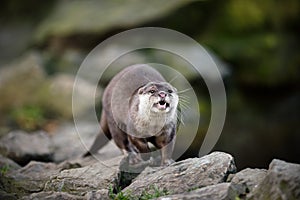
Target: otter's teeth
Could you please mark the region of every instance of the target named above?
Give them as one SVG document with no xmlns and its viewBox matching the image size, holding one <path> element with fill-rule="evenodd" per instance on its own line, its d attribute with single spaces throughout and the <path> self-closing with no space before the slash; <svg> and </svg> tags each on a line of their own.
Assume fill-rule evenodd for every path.
<svg viewBox="0 0 300 200">
<path fill-rule="evenodd" d="M 166 102 L 162 100 L 160 101 L 156 104 L 159 109 L 164 110 L 168 107 L 169 107 L 169 103 Z"/>
</svg>

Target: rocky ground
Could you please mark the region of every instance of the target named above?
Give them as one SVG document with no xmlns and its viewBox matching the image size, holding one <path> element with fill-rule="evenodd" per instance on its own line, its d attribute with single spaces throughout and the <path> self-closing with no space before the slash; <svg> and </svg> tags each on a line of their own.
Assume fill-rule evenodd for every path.
<svg viewBox="0 0 300 200">
<path fill-rule="evenodd" d="M 102 149 L 96 157 L 84 158 L 79 158 L 86 149 L 82 146 L 82 142 L 89 146 L 95 136 L 91 134 L 96 127 L 88 123 L 79 125 L 87 132 L 79 139 L 74 127 L 70 124 L 66 124 L 57 129 L 57 133 L 50 135 L 43 132 L 33 133 L 28 133 L 20 131 L 14 131 L 1 138 L 0 143 L 1 156 L 0 161 L 1 176 L 0 185 L 0 199 L 295 199 L 300 199 L 300 165 L 291 163 L 276 159 L 271 162 L 268 169 L 244 169 L 237 172 L 233 156 L 223 152 L 215 152 L 200 158 L 192 158 L 177 162 L 167 167 L 159 167 L 139 166 L 139 172 L 126 169 L 127 161 L 120 154 L 119 150 L 111 143 Z"/>
</svg>

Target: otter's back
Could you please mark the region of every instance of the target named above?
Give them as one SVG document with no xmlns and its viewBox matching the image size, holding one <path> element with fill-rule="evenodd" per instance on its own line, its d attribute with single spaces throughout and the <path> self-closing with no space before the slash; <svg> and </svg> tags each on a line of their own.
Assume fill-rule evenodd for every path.
<svg viewBox="0 0 300 200">
<path fill-rule="evenodd" d="M 118 124 L 126 125 L 128 116 L 129 104 L 130 100 L 135 93 L 137 89 L 145 85 L 150 82 L 165 82 L 165 80 L 159 72 L 153 68 L 147 65 L 143 65 L 139 64 L 140 65 L 135 65 L 127 67 L 116 75 L 110 82 L 106 88 L 104 92 L 103 99 L 102 104 L 103 102 L 103 109 L 105 110 L 106 114 L 114 118 L 115 122 Z"/>
</svg>

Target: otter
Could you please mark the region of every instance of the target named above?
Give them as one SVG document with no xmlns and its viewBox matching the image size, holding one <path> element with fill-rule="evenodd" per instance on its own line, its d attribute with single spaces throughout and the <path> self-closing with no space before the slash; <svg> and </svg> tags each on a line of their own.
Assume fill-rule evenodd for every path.
<svg viewBox="0 0 300 200">
<path fill-rule="evenodd" d="M 90 149 L 84 156 L 87 156 L 97 152 L 100 148 L 104 146 L 108 140 L 113 139 L 115 143 L 129 159 L 129 163 L 133 165 L 143 161 L 140 153 L 147 153 L 151 152 L 147 142 L 152 143 L 161 153 L 161 165 L 170 165 L 173 161 L 171 158 L 173 152 L 176 135 L 177 125 L 177 108 L 179 100 L 176 88 L 169 84 L 158 71 L 148 65 L 143 64 L 140 64 L 127 67 L 113 77 L 104 91 L 102 99 L 102 109 L 100 121 L 101 130 Z"/>
</svg>

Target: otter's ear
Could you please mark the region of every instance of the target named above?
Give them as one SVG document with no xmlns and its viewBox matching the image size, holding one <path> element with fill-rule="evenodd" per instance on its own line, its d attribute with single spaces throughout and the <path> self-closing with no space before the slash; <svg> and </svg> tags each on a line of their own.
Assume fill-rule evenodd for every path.
<svg viewBox="0 0 300 200">
<path fill-rule="evenodd" d="M 138 90 L 138 94 L 143 94 L 144 93 L 144 89 L 146 88 L 143 87 Z"/>
</svg>

